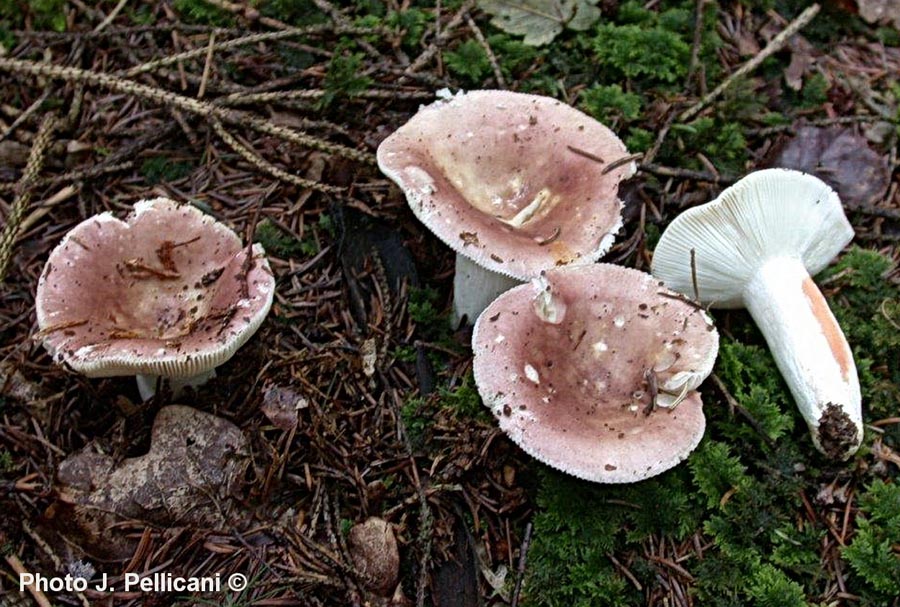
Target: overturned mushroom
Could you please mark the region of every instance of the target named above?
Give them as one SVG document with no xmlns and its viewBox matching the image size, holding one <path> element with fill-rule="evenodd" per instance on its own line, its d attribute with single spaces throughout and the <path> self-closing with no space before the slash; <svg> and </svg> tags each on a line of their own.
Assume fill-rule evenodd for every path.
<svg viewBox="0 0 900 607">
<path fill-rule="evenodd" d="M 552 98 L 504 91 L 473 91 L 431 104 L 420 111 L 378 147 L 379 168 L 403 189 L 413 213 L 436 235 L 457 253 L 454 304 L 455 317 L 474 320 L 485 306 L 506 289 L 538 275 L 543 270 L 566 264 L 580 265 L 596 261 L 608 250 L 621 223 L 621 203 L 616 195 L 619 182 L 635 173 L 634 161 L 619 162 L 628 155 L 624 145 L 609 129 L 576 109 Z"/>
<path fill-rule="evenodd" d="M 837 193 L 814 176 L 786 169 L 770 169 L 752 173 L 725 191 L 714 201 L 683 212 L 669 225 L 658 243 L 653 260 L 653 273 L 676 291 L 693 294 L 695 287 L 700 301 L 722 308 L 746 307 L 760 328 L 809 428 L 816 447 L 831 458 L 844 459 L 856 452 L 863 437 L 860 388 L 852 353 L 841 330 L 810 275 L 819 272 L 851 241 L 854 232 L 845 216 Z"/>
<path fill-rule="evenodd" d="M 605 483 L 634 482 L 661 473 L 684 459 L 698 445 L 706 425 L 697 388 L 712 370 L 718 347 L 718 334 L 703 310 L 663 287 L 648 274 L 617 266 L 599 264 L 551 270 L 533 284 L 513 288 L 496 299 L 479 318 L 473 332 L 474 372 L 478 390 L 499 421 L 501 428 L 525 451 L 548 465 L 580 478 Z"/>
<path fill-rule="evenodd" d="M 191 206 L 160 198 L 136 203 L 133 211 L 124 222 L 106 212 L 88 219 L 73 228 L 51 253 L 37 286 L 36 305 L 40 339 L 54 358 L 89 377 L 136 375 L 143 398 L 152 396 L 158 376 L 171 379 L 175 390 L 184 385 L 199 385 L 214 375 L 214 368 L 228 360 L 257 330 L 271 307 L 275 281 L 261 246 L 244 247 L 235 232 Z"/>
</svg>

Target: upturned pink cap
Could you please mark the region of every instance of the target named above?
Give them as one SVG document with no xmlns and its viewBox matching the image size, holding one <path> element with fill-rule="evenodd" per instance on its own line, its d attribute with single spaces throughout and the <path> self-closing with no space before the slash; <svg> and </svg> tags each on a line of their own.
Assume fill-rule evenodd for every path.
<svg viewBox="0 0 900 607">
<path fill-rule="evenodd" d="M 561 265 L 590 263 L 600 258 L 610 247 L 621 224 L 621 203 L 617 195 L 619 182 L 635 173 L 633 161 L 604 173 L 606 166 L 628 155 L 624 144 L 604 125 L 560 101 L 548 97 L 497 90 L 485 90 L 459 94 L 424 107 L 377 148 L 378 167 L 402 188 L 415 215 L 437 236 L 457 252 L 489 270 L 525 281 L 544 270 Z"/>
<path fill-rule="evenodd" d="M 475 380 L 484 402 L 492 410 L 504 432 L 526 452 L 550 466 L 583 479 L 606 483 L 635 482 L 658 474 L 682 461 L 698 444 L 706 427 L 700 396 L 695 390 L 712 369 L 718 349 L 718 334 L 703 310 L 667 289 L 648 274 L 618 266 L 599 264 L 550 270 L 539 281 L 514 288 L 500 296 L 483 312 L 475 326 L 473 338 Z M 660 393 L 653 408 L 653 383 Z"/>
<path fill-rule="evenodd" d="M 106 212 L 88 219 L 74 227 L 51 253 L 38 284 L 36 299 L 37 318 L 43 343 L 55 359 L 90 377 L 148 374 L 177 378 L 199 375 L 227 361 L 258 329 L 272 305 L 275 280 L 261 246 L 244 247 L 235 232 L 192 206 L 161 198 L 138 202 L 124 222 Z"/>
</svg>

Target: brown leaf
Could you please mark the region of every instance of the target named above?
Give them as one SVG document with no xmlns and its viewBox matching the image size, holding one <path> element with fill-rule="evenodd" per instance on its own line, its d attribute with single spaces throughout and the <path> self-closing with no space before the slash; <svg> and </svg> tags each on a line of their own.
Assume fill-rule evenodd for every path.
<svg viewBox="0 0 900 607">
<path fill-rule="evenodd" d="M 869 23 L 876 23 L 886 25 L 893 25 L 895 28 L 900 29 L 900 4 L 895 0 L 857 0 L 860 16 Z"/>
<path fill-rule="evenodd" d="M 277 427 L 285 431 L 291 431 L 298 424 L 298 411 L 308 406 L 307 400 L 291 389 L 277 386 L 269 386 L 264 393 L 261 409 L 265 416 Z"/>
<path fill-rule="evenodd" d="M 816 175 L 834 188 L 848 209 L 876 202 L 885 195 L 890 182 L 890 171 L 884 158 L 869 147 L 866 139 L 848 128 L 838 127 L 819 128 L 806 126 L 798 128 L 795 136 L 788 141 L 775 156 L 772 166 L 791 168 Z"/>
</svg>

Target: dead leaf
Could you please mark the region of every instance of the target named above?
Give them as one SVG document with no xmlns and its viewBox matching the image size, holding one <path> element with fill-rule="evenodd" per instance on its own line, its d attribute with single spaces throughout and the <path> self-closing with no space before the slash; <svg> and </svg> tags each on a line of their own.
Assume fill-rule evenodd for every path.
<svg viewBox="0 0 900 607">
<path fill-rule="evenodd" d="M 900 3 L 896 0 L 857 0 L 859 12 L 860 16 L 869 23 L 878 24 L 891 25 L 900 30 Z"/>
<path fill-rule="evenodd" d="M 567 27 L 574 30 L 586 30 L 600 17 L 601 11 L 596 5 L 599 0 L 479 0 L 478 4 L 481 9 L 493 16 L 491 24 L 508 33 L 524 36 L 523 43 L 533 46 L 548 44 Z"/>
<path fill-rule="evenodd" d="M 348 548 L 355 567 L 365 585 L 369 590 L 382 596 L 390 596 L 394 591 L 398 583 L 399 571 L 399 551 L 391 524 L 379 518 L 371 517 L 364 522 L 353 526 L 350 530 L 348 538 Z"/>
<path fill-rule="evenodd" d="M 72 537 L 88 551 L 105 552 L 108 547 L 123 544 L 116 531 L 117 524 L 126 519 L 136 519 L 163 526 L 183 525 L 204 526 L 220 526 L 226 523 L 232 502 L 230 498 L 237 487 L 249 462 L 246 438 L 237 426 L 224 419 L 182 405 L 171 405 L 160 410 L 153 425 L 150 450 L 145 455 L 127 459 L 114 466 L 111 457 L 93 453 L 80 453 L 62 462 L 58 473 L 60 501 L 55 508 L 55 523 L 60 533 Z"/>
<path fill-rule="evenodd" d="M 795 136 L 788 141 L 776 155 L 772 166 L 796 169 L 815 175 L 833 187 L 848 208 L 875 203 L 884 196 L 889 186 L 890 172 L 887 163 L 883 157 L 869 147 L 866 139 L 848 128 L 838 127 L 821 128 L 805 126 L 797 129 Z"/>
<path fill-rule="evenodd" d="M 269 386 L 264 393 L 261 409 L 265 416 L 277 427 L 285 431 L 291 431 L 298 424 L 298 412 L 308 406 L 308 400 L 292 389 L 278 386 Z"/>
</svg>

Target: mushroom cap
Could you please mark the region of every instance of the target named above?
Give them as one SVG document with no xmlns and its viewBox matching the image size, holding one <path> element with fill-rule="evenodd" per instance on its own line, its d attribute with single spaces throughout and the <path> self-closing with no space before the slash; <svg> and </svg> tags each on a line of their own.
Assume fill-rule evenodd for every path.
<svg viewBox="0 0 900 607">
<path fill-rule="evenodd" d="M 480 316 L 473 331 L 474 375 L 479 392 L 505 432 L 527 453 L 559 470 L 587 480 L 606 483 L 634 482 L 661 473 L 684 459 L 698 444 L 706 427 L 700 395 L 694 390 L 712 370 L 718 348 L 718 334 L 705 313 L 644 273 L 618 266 L 598 264 L 589 266 L 548 270 L 545 275 L 550 303 L 530 285 L 517 286 L 499 297 Z M 687 397 L 673 409 L 653 408 L 648 369 L 654 371 L 658 387 L 677 394 L 684 389 Z"/>
<path fill-rule="evenodd" d="M 253 244 L 251 259 L 247 265 L 248 250 L 233 231 L 192 206 L 161 198 L 138 202 L 124 222 L 105 212 L 77 224 L 51 253 L 39 280 L 36 297 L 37 318 L 43 343 L 56 360 L 89 377 L 149 374 L 175 378 L 196 376 L 225 362 L 256 332 L 272 305 L 275 281 L 261 246 Z"/>
<path fill-rule="evenodd" d="M 557 100 L 548 97 L 494 90 L 461 93 L 424 107 L 377 148 L 378 167 L 402 188 L 414 213 L 432 232 L 457 252 L 489 270 L 526 281 L 544 270 L 566 264 L 586 264 L 597 260 L 609 249 L 621 224 L 621 202 L 617 196 L 618 184 L 637 170 L 633 161 L 603 174 L 605 166 L 628 155 L 624 144 L 606 127 L 585 114 Z M 603 162 L 584 156 L 589 153 Z"/>
<path fill-rule="evenodd" d="M 691 249 L 695 250 L 697 285 L 701 302 L 724 308 L 743 307 L 743 290 L 763 263 L 774 257 L 798 257 L 811 275 L 818 273 L 852 240 L 854 232 L 844 213 L 839 197 L 829 186 L 814 176 L 794 170 L 776 168 L 753 172 L 725 190 L 714 201 L 686 210 L 675 218 L 661 236 L 653 255 L 652 273 L 677 292 L 693 294 Z"/>
</svg>

